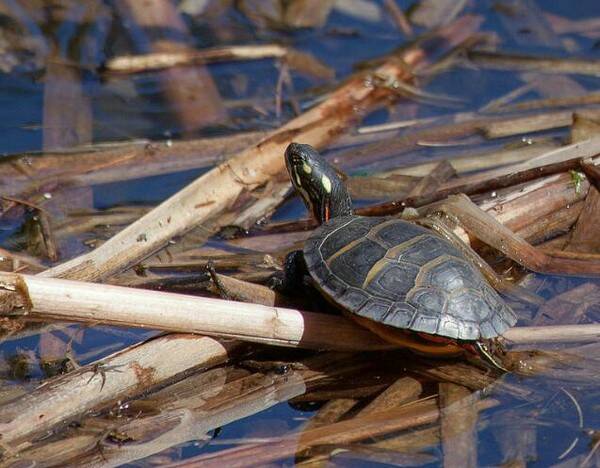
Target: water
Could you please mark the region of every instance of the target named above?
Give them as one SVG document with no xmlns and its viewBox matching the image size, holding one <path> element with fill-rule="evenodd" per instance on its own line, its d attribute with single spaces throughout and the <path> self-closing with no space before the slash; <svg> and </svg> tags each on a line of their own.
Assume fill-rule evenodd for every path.
<svg viewBox="0 0 600 468">
<path fill-rule="evenodd" d="M 293 107 L 287 99 L 278 117 L 273 103 L 280 70 L 271 59 L 213 64 L 207 66 L 228 114 L 200 128 L 190 129 L 180 123 L 163 92 L 164 85 L 154 72 L 116 76 L 98 74 L 96 68 L 106 57 L 131 52 L 131 39 L 111 4 L 79 6 L 70 2 L 59 2 L 65 9 L 37 10 L 24 2 L 5 1 L 0 16 L 10 26 L 18 10 L 28 18 L 21 30 L 42 34 L 16 66 L 0 74 L 0 115 L 1 155 L 40 151 L 52 130 L 43 115 L 45 77 L 39 58 L 39 38 L 51 50 L 53 41 L 63 53 L 60 59 L 86 64 L 79 74 L 85 99 L 75 104 L 82 107 L 89 98 L 91 114 L 88 130 L 79 130 L 83 139 L 98 142 L 147 138 L 162 140 L 233 134 L 242 130 L 268 130 L 276 128 L 293 116 Z M 477 459 L 481 467 L 513 462 L 535 466 L 593 466 L 599 458 L 585 459 L 598 439 L 599 417 L 598 346 L 583 355 L 589 359 L 570 363 L 557 371 L 528 377 L 507 374 L 479 393 L 481 399 L 497 400 L 496 406 L 480 411 L 476 425 Z M 184 17 L 196 46 L 277 42 L 308 53 L 335 70 L 336 82 L 316 79 L 292 70 L 293 93 L 288 89 L 284 97 L 294 96 L 300 106 L 308 106 L 316 96 L 351 73 L 358 63 L 385 55 L 406 41 L 384 9 L 383 2 L 372 2 L 380 19 L 369 20 L 334 8 L 323 28 L 294 30 L 269 23 L 261 28 L 233 7 L 218 8 L 215 2 L 209 2 L 204 14 Z M 535 14 L 541 11 L 572 19 L 600 18 L 600 5 L 591 0 L 574 3 L 565 1 L 479 2 L 467 11 L 485 16 L 483 29 L 496 33 L 502 51 L 600 59 L 599 35 L 565 34 L 553 34 L 548 21 Z M 33 388 L 46 375 L 39 362 L 44 358 L 62 359 L 69 348 L 81 365 L 91 362 L 148 336 L 146 331 L 74 326 L 66 330 L 6 340 L 1 344 L 3 388 Z M 250 410 L 251 403 L 238 403 L 244 416 L 218 427 L 180 439 L 160 450 L 147 452 L 140 464 L 147 465 L 197 456 L 239 446 L 240 441 L 274 437 L 301 429 L 328 399 L 289 404 L 285 399 L 300 396 L 303 391 L 289 390 L 280 403 Z M 458 108 L 414 102 L 396 104 L 366 116 L 361 125 L 474 111 L 524 84 L 515 71 L 497 71 L 462 65 L 422 82 L 427 92 L 459 99 Z M 66 190 L 62 202 L 59 189 L 53 192 L 55 204 L 48 204 L 57 224 L 72 221 L 74 212 L 158 204 L 206 171 L 206 167 L 172 174 L 147 176 L 129 181 L 102 182 L 75 192 Z M 372 356 L 372 366 L 386 360 L 386 367 L 365 377 L 360 372 L 329 386 L 335 398 L 355 398 L 357 411 L 383 390 L 376 385 L 414 362 L 411 354 Z M 401 151 L 382 162 L 352 168 L 352 173 L 367 175 L 382 168 L 397 167 L 443 155 L 450 157 L 469 149 L 515 144 L 519 136 L 492 143 L 468 140 L 455 147 Z M 83 242 L 108 238 L 122 226 L 118 223 L 60 239 L 61 261 L 89 249 Z M 3 218 L 0 233 L 2 247 L 12 250 L 24 249 L 22 220 L 32 216 L 29 212 Z M 598 286 L 598 281 L 535 276 L 531 283 L 548 299 L 585 282 Z M 273 216 L 273 221 L 292 220 L 307 215 L 297 198 L 284 203 Z M 600 83 L 597 77 L 571 75 L 570 91 L 594 92 Z M 112 421 L 108 453 L 118 453 L 121 444 L 125 450 L 132 442 L 115 439 L 113 431 L 119 431 L 124 420 L 102 416 L 97 421 Z M 386 463 L 365 457 L 332 459 L 332 466 L 382 466 Z M 304 375 L 281 369 L 266 375 L 284 386 Z M 427 466 L 439 466 L 443 461 L 440 443 L 430 443 L 422 450 L 433 457 Z M 213 248 L 240 251 L 240 245 L 217 236 L 208 244 Z M 264 360 L 303 361 L 310 356 L 299 352 L 286 359 L 277 350 Z M 528 135 L 535 139 L 567 137 L 566 128 Z M 502 15 L 499 11 L 520 6 L 530 10 L 531 17 Z M 435 378 L 424 377 L 422 397 L 436 394 Z M 598 321 L 598 296 L 586 312 L 587 321 Z M 226 380 L 230 386 L 242 378 L 229 366 Z M 295 458 L 287 455 L 274 462 L 279 466 L 291 466 Z M 134 422 L 149 411 L 147 406 L 141 413 L 129 414 Z M 353 381 L 365 379 L 352 395 Z M 64 80 L 67 96 L 74 83 Z M 75 112 L 67 106 L 54 112 Z M 412 2 L 397 2 L 405 10 Z M 82 428 L 94 427 L 88 418 Z M 538 97 L 531 90 L 523 98 Z M 168 410 L 157 402 L 157 412 Z M 11 186 L 5 177 L 0 186 Z M 218 401 L 219 392 L 207 401 Z M 243 359 L 261 358 L 248 354 Z M 78 434 L 75 425 L 69 434 Z"/>
</svg>

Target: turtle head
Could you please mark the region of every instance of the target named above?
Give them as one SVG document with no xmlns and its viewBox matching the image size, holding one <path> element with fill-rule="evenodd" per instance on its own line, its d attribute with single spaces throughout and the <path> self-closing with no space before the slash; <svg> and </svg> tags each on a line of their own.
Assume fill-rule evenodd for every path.
<svg viewBox="0 0 600 468">
<path fill-rule="evenodd" d="M 334 217 L 352 214 L 352 202 L 345 185 L 336 171 L 314 148 L 307 144 L 291 143 L 285 151 L 285 160 L 287 169 L 294 187 L 301 196 L 308 209 L 320 224 L 325 222 Z"/>
</svg>

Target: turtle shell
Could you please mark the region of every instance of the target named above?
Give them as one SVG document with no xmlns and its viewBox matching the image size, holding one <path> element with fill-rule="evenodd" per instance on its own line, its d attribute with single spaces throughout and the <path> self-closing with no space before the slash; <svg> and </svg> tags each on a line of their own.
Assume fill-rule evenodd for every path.
<svg viewBox="0 0 600 468">
<path fill-rule="evenodd" d="M 304 256 L 309 272 L 322 292 L 334 303 L 347 311 L 389 326 L 464 340 L 474 340 L 492 338 L 501 334 L 516 323 L 516 316 L 474 266 L 450 243 L 427 229 L 399 219 L 376 217 L 345 216 L 332 219 L 315 230 L 304 245 Z"/>
</svg>

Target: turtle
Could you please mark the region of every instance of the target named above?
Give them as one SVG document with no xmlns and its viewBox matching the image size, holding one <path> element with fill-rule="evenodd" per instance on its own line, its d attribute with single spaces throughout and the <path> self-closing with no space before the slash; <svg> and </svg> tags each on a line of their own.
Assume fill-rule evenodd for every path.
<svg viewBox="0 0 600 468">
<path fill-rule="evenodd" d="M 465 256 L 459 248 L 429 229 L 395 217 L 369 217 L 356 215 L 353 210 L 353 203 L 340 175 L 314 148 L 307 144 L 291 143 L 285 151 L 285 162 L 292 184 L 319 225 L 305 242 L 302 250 L 292 252 L 286 257 L 284 279 L 286 289 L 297 283 L 299 274 L 306 275 L 327 300 L 350 317 L 388 341 L 426 354 L 453 355 L 464 350 L 477 354 L 496 367 L 505 370 L 493 356 L 497 338 L 516 323 L 518 317 L 490 285 L 479 270 Z"/>
</svg>

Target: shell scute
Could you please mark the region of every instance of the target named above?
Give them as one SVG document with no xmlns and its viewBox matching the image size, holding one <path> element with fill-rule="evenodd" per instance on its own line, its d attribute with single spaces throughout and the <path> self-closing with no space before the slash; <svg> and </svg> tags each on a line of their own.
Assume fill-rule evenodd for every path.
<svg viewBox="0 0 600 468">
<path fill-rule="evenodd" d="M 492 311 L 484 300 L 480 292 L 472 289 L 464 289 L 451 296 L 448 301 L 446 313 L 454 317 L 477 322 L 482 322 L 489 319 L 492 313 Z"/>
<path fill-rule="evenodd" d="M 439 326 L 437 334 L 445 336 L 451 338 L 458 338 L 460 333 L 460 320 L 454 317 L 447 315 L 442 315 Z"/>
<path fill-rule="evenodd" d="M 468 263 L 455 257 L 445 255 L 438 258 L 426 265 L 422 267 L 423 286 L 438 288 L 447 291 L 454 291 L 466 288 L 472 288 L 478 286 L 481 282 L 479 275 Z"/>
<path fill-rule="evenodd" d="M 339 251 L 343 247 L 355 240 L 364 237 L 377 222 L 368 220 L 357 222 L 357 217 L 345 218 L 339 218 L 333 226 L 333 232 L 323 237 L 318 247 L 321 253 L 322 258 L 326 260 Z M 343 230 L 342 233 L 336 232 L 336 230 Z"/>
<path fill-rule="evenodd" d="M 366 238 L 359 243 L 350 248 L 340 255 L 335 257 L 330 261 L 325 261 L 331 271 L 344 282 L 355 287 L 362 287 L 363 284 L 372 266 L 372 261 L 381 258 L 385 255 L 385 249 L 376 243 Z"/>
<path fill-rule="evenodd" d="M 387 259 L 383 259 L 371 268 L 371 273 L 375 268 L 380 270 L 373 275 L 371 280 L 368 275 L 363 285 L 367 292 L 376 296 L 391 297 L 396 301 L 403 300 L 406 295 L 412 288 L 419 270 L 417 266 L 411 264 L 401 263 L 390 263 Z"/>
<path fill-rule="evenodd" d="M 349 309 L 354 310 L 360 310 L 363 305 L 369 300 L 369 295 L 364 291 L 360 289 L 352 287 L 348 287 L 340 299 L 346 304 L 348 304 Z"/>
<path fill-rule="evenodd" d="M 383 318 L 382 323 L 399 328 L 408 328 L 414 317 L 416 313 L 416 308 L 407 303 L 403 302 L 398 302 L 394 304 Z"/>
<path fill-rule="evenodd" d="M 407 302 L 411 304 L 424 313 L 430 315 L 440 315 L 444 310 L 447 299 L 445 292 L 441 290 L 432 288 L 420 288 L 412 291 L 407 297 Z"/>
<path fill-rule="evenodd" d="M 383 301 L 371 299 L 359 310 L 359 315 L 366 318 L 380 322 L 390 309 L 392 305 L 392 303 L 388 301 Z"/>
<path fill-rule="evenodd" d="M 434 334 L 438 331 L 440 320 L 440 316 L 431 316 L 420 314 L 418 314 L 414 319 L 410 325 L 410 329 L 416 331 L 427 333 Z"/>
<path fill-rule="evenodd" d="M 415 238 L 415 241 L 398 253 L 397 260 L 407 262 L 421 266 L 425 265 L 429 262 L 442 256 L 448 254 L 456 254 L 455 249 L 450 245 L 446 243 L 440 238 L 438 238 L 432 234 L 428 233 Z"/>
<path fill-rule="evenodd" d="M 404 221 L 395 219 L 392 219 L 387 222 L 381 223 L 374 234 L 379 241 L 388 248 L 392 248 L 396 246 L 411 240 L 420 235 L 429 234 L 426 229 Z"/>
</svg>

